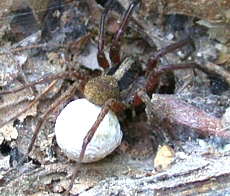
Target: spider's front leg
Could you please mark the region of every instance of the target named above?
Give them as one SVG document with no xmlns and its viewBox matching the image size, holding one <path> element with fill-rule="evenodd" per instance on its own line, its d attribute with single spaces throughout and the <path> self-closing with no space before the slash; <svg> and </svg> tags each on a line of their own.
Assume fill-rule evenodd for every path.
<svg viewBox="0 0 230 196">
<path fill-rule="evenodd" d="M 166 72 L 183 69 L 194 69 L 196 68 L 204 72 L 205 73 L 209 74 L 208 70 L 207 70 L 198 64 L 194 63 L 185 63 L 173 64 L 163 65 L 158 68 L 156 68 L 158 60 L 162 57 L 168 53 L 176 50 L 189 44 L 193 44 L 193 40 L 191 38 L 187 38 L 187 39 L 182 40 L 173 44 L 169 45 L 164 48 L 163 48 L 156 52 L 156 54 L 155 54 L 150 57 L 146 72 L 146 77 L 145 88 L 147 92 L 151 92 L 157 84 L 159 75 Z"/>
<path fill-rule="evenodd" d="M 134 0 L 136 1 L 132 2 L 127 10 L 120 26 L 115 36 L 114 37 L 113 43 L 111 45 L 110 52 L 109 56 L 114 65 L 116 65 L 116 66 L 121 62 L 120 57 L 119 50 L 120 52 L 120 42 L 123 35 L 128 25 L 129 21 L 130 18 L 135 7 L 139 4 L 141 0 Z M 101 16 L 100 25 L 99 35 L 98 42 L 98 48 L 97 59 L 100 66 L 105 69 L 109 67 L 109 64 L 105 56 L 104 52 L 104 48 L 105 24 L 105 19 L 108 12 L 114 2 L 114 0 L 110 0 L 110 1 L 104 10 Z"/>
</svg>

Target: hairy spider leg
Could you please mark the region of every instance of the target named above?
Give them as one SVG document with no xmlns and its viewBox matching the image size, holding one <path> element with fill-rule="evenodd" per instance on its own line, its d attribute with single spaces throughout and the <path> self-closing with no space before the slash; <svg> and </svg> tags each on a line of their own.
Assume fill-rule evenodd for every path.
<svg viewBox="0 0 230 196">
<path fill-rule="evenodd" d="M 78 174 L 79 169 L 87 147 L 95 133 L 98 127 L 101 123 L 104 118 L 109 111 L 111 109 L 117 113 L 119 113 L 123 108 L 123 104 L 118 101 L 115 99 L 108 99 L 102 108 L 100 113 L 97 118 L 97 119 L 91 128 L 88 132 L 83 141 L 82 148 L 74 171 L 72 175 L 71 181 L 68 188 L 65 192 L 64 195 L 66 195 L 69 193 L 73 186 L 75 180 Z"/>
<path fill-rule="evenodd" d="M 120 48 L 120 41 L 128 24 L 130 18 L 135 7 L 141 0 L 134 0 L 136 1 L 132 2 L 126 12 L 122 22 L 115 36 L 110 48 L 110 58 L 114 65 L 118 65 L 120 62 L 120 56 L 119 52 Z M 99 36 L 98 43 L 98 52 L 97 57 L 99 65 L 103 68 L 108 68 L 109 66 L 108 60 L 106 58 L 104 52 L 104 47 L 105 25 L 105 19 L 108 12 L 108 11 L 114 2 L 114 0 L 111 0 L 108 5 L 103 12 L 101 17 L 100 26 Z"/>
<path fill-rule="evenodd" d="M 204 68 L 199 65 L 200 64 L 194 63 L 182 63 L 178 64 L 170 64 L 161 66 L 156 70 L 152 70 L 146 80 L 145 84 L 145 88 L 146 92 L 151 92 L 157 83 L 159 75 L 166 72 L 181 69 L 194 69 L 196 68 L 204 72 L 205 73 L 209 74 L 209 72 Z"/>
<path fill-rule="evenodd" d="M 132 2 L 126 12 L 122 22 L 115 36 L 112 44 L 110 50 L 110 58 L 114 65 L 118 65 L 120 62 L 120 53 L 119 55 L 120 47 L 120 41 L 126 29 L 129 22 L 129 20 L 132 14 L 133 10 L 136 6 L 141 0 L 134 0 L 136 1 Z"/>
<path fill-rule="evenodd" d="M 155 54 L 150 57 L 145 76 L 146 78 L 144 85 L 144 90 L 148 93 L 152 91 L 156 85 L 160 74 L 171 71 L 181 69 L 194 69 L 196 68 L 202 71 L 207 74 L 210 74 L 210 71 L 195 63 L 188 63 L 172 64 L 164 65 L 157 68 L 156 69 L 158 60 L 166 54 L 182 47 L 193 43 L 193 41 L 190 37 L 180 41 L 173 44 L 167 46 L 159 50 Z M 134 97 L 134 105 L 138 105 L 143 102 L 142 101 L 140 97 L 136 94 Z"/>
<path fill-rule="evenodd" d="M 116 112 L 118 112 L 122 110 L 123 106 L 121 103 L 114 99 L 109 99 L 104 105 L 100 113 L 97 118 L 97 119 L 87 134 L 83 141 L 81 152 L 74 172 L 72 176 L 72 178 L 68 188 L 64 194 L 65 196 L 69 193 L 73 186 L 75 180 L 78 174 L 79 168 L 80 166 L 86 150 L 87 146 L 91 140 L 101 122 L 109 111 L 111 109 Z M 113 42 L 110 49 L 110 58 L 112 62 L 116 65 L 120 63 L 119 46 L 120 48 L 120 40 L 128 24 L 129 20 L 130 17 L 134 8 L 141 0 L 137 0 L 130 4 L 130 5 L 123 19 L 122 23 L 119 28 L 119 29 L 116 34 Z M 108 11 L 114 2 L 115 1 L 111 0 L 107 6 L 106 7 L 102 14 L 100 24 L 100 28 L 98 44 L 98 52 L 97 57 L 99 65 L 104 68 L 108 68 L 109 64 L 105 56 L 104 51 L 105 22 L 106 14 L 107 16 Z"/>
<path fill-rule="evenodd" d="M 36 140 L 38 134 L 42 125 L 47 117 L 48 116 L 62 103 L 69 99 L 76 91 L 76 90 L 83 89 L 85 84 L 85 81 L 81 80 L 79 80 L 75 82 L 67 89 L 67 91 L 58 98 L 47 110 L 40 118 L 36 126 L 36 128 L 33 135 L 29 146 L 27 150 L 27 151 L 22 158 L 18 163 L 16 166 L 17 167 L 27 158 L 33 147 Z"/>
<path fill-rule="evenodd" d="M 105 56 L 104 50 L 104 46 L 105 28 L 105 20 L 108 12 L 112 6 L 114 4 L 115 0 L 110 0 L 106 7 L 105 8 L 101 15 L 100 24 L 100 26 L 98 38 L 98 45 L 97 60 L 99 65 L 104 69 L 109 68 L 109 63 Z"/>
<path fill-rule="evenodd" d="M 157 51 L 156 54 L 151 55 L 151 56 L 149 60 L 146 72 L 146 76 L 147 75 L 155 68 L 157 63 L 159 59 L 160 58 L 166 54 L 180 48 L 189 44 L 193 44 L 193 40 L 189 37 L 185 39 L 169 45 Z"/>
<path fill-rule="evenodd" d="M 2 123 L 1 123 L 0 127 L 4 126 L 6 124 L 20 115 L 26 111 L 30 108 L 42 97 L 50 91 L 57 81 L 56 79 L 55 81 L 54 81 L 47 87 L 46 88 L 42 93 L 38 95 L 35 99 L 22 110 L 20 111 L 11 118 L 6 121 Z M 27 153 L 23 156 L 22 160 L 21 158 L 20 160 L 15 167 L 10 169 L 6 172 L 4 177 L 6 177 L 9 173 L 10 175 L 11 171 L 16 169 L 28 156 L 29 152 L 30 152 L 33 146 L 35 141 L 36 140 L 36 136 L 33 142 L 32 140 L 30 146 L 32 146 L 28 148 Z M 30 148 L 31 148 L 30 151 L 29 148 Z"/>
</svg>

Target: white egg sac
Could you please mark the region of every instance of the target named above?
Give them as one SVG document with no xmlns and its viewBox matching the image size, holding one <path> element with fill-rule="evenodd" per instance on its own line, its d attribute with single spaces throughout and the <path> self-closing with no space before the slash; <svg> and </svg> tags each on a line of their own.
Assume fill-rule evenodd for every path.
<svg viewBox="0 0 230 196">
<path fill-rule="evenodd" d="M 100 112 L 102 107 L 93 104 L 86 99 L 79 99 L 69 103 L 62 111 L 58 117 L 56 121 L 55 128 L 56 139 L 58 144 L 63 151 L 69 158 L 73 160 L 78 161 L 79 155 L 81 151 L 84 138 L 96 120 Z M 92 139 L 88 145 L 86 149 L 84 157 L 82 162 L 93 162 L 102 159 L 107 155 L 111 153 L 118 145 L 119 147 L 122 137 L 122 133 L 120 129 L 120 125 L 118 120 L 114 112 L 110 110 L 101 123 L 95 133 Z"/>
</svg>

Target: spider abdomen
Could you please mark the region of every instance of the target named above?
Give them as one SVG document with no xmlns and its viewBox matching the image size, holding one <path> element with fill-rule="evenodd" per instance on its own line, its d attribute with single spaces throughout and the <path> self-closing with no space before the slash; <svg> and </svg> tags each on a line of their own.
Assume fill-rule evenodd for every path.
<svg viewBox="0 0 230 196">
<path fill-rule="evenodd" d="M 84 94 L 87 99 L 93 103 L 97 105 L 104 105 L 104 104 L 107 100 L 112 99 L 120 100 L 120 91 L 117 79 L 115 77 L 108 75 L 103 75 L 105 76 L 101 76 L 94 78 L 90 79 L 86 84 L 84 90 Z"/>
</svg>

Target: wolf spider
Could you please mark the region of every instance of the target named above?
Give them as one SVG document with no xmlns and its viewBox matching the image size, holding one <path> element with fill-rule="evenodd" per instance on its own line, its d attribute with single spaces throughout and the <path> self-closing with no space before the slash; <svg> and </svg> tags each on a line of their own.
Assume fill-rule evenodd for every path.
<svg viewBox="0 0 230 196">
<path fill-rule="evenodd" d="M 0 93 L 1 95 L 9 93 L 13 93 L 34 85 L 42 83 L 45 81 L 65 78 L 68 76 L 73 76 L 77 79 L 61 97 L 52 104 L 44 114 L 40 118 L 27 151 L 16 167 L 22 163 L 27 158 L 33 147 L 41 126 L 48 115 L 56 109 L 58 105 L 66 100 L 73 95 L 76 90 L 80 90 L 88 100 L 97 105 L 101 105 L 102 107 L 101 112 L 85 137 L 82 145 L 82 149 L 74 172 L 69 186 L 65 193 L 68 194 L 72 187 L 77 176 L 80 165 L 84 156 L 85 151 L 88 145 L 95 133 L 98 127 L 110 109 L 118 113 L 122 110 L 125 105 L 132 103 L 133 105 L 137 105 L 143 102 L 147 105 L 151 105 L 151 102 L 147 94 L 153 90 L 158 80 L 158 76 L 163 73 L 169 71 L 181 69 L 192 69 L 197 68 L 205 72 L 205 70 L 196 63 L 174 64 L 165 65 L 158 68 L 156 67 L 158 59 L 170 52 L 192 43 L 192 39 L 189 38 L 170 45 L 160 50 L 155 54 L 150 57 L 145 76 L 139 77 L 141 68 L 137 56 L 133 55 L 130 56 L 121 62 L 119 52 L 121 39 L 125 31 L 134 8 L 142 1 L 140 0 L 136 0 L 132 2 L 126 12 L 122 22 L 114 38 L 110 48 L 110 59 L 114 65 L 111 69 L 104 53 L 105 20 L 108 12 L 114 1 L 115 0 L 111 0 L 105 8 L 101 16 L 99 34 L 97 59 L 99 64 L 102 68 L 107 69 L 107 73 L 103 76 L 99 76 L 95 78 L 91 78 L 86 74 L 74 71 L 70 71 L 47 77 L 27 85 L 22 88 L 12 91 L 4 92 Z M 106 88 L 107 85 L 112 82 L 113 84 L 113 89 Z M 41 96 L 36 98 L 36 102 Z"/>
</svg>

